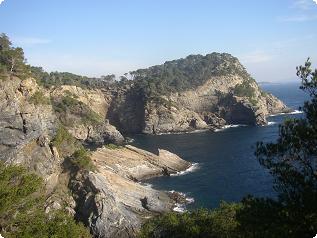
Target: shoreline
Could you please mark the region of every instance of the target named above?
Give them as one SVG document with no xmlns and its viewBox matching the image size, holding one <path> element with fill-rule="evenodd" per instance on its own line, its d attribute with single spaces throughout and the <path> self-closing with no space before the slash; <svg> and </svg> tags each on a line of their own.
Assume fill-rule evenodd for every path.
<svg viewBox="0 0 317 238">
<path fill-rule="evenodd" d="M 217 132 L 222 131 L 226 129 L 240 127 L 245 127 L 250 126 L 252 125 L 238 124 L 227 124 L 223 126 L 215 129 L 211 125 L 209 128 L 203 129 L 192 130 L 184 131 L 178 131 L 164 132 L 155 134 L 141 133 L 138 135 L 149 135 L 153 136 L 170 135 L 177 135 L 188 134 L 201 133 L 210 131 L 213 132 Z M 266 116 L 266 118 L 284 115 L 291 115 L 302 114 L 305 112 L 298 110 L 294 110 L 290 112 L 283 112 L 274 114 L 270 114 Z M 268 126 L 273 124 L 269 124 L 270 122 L 269 120 L 266 125 L 256 125 L 259 126 Z"/>
</svg>

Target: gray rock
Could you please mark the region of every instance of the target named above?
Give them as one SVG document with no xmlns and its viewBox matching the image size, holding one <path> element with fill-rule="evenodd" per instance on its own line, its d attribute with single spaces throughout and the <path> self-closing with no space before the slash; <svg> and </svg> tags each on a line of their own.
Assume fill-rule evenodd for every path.
<svg viewBox="0 0 317 238">
<path fill-rule="evenodd" d="M 35 105 L 29 102 L 30 96 L 39 89 L 36 83 L 33 79 L 29 79 L 22 81 L 19 78 L 13 77 L 4 81 L 0 81 L 0 141 L 0 159 L 6 161 L 6 163 L 21 164 L 45 177 L 59 172 L 61 160 L 52 153 L 52 148 L 50 148 L 49 143 L 56 131 L 56 119 L 51 105 Z"/>
</svg>

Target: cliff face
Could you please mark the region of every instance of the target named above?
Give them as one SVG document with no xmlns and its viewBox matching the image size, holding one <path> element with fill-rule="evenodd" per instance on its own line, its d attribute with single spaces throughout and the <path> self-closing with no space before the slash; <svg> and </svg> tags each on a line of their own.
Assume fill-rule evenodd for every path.
<svg viewBox="0 0 317 238">
<path fill-rule="evenodd" d="M 55 149 L 49 143 L 52 139 L 56 131 L 56 118 L 51 105 L 42 104 L 37 106 L 30 102 L 30 98 L 38 89 L 37 84 L 31 79 L 21 81 L 19 78 L 13 77 L 4 81 L 0 81 L 0 138 L 0 159 L 5 160 L 11 163 L 21 164 L 32 170 L 35 170 L 47 178 L 54 177 L 60 170 L 59 165 L 61 161 Z"/>
</svg>

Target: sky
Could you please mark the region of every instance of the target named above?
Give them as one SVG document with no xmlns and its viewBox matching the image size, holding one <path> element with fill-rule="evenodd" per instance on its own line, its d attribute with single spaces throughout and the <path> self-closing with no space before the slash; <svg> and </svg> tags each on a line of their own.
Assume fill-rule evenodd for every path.
<svg viewBox="0 0 317 238">
<path fill-rule="evenodd" d="M 19 46 L 23 48 L 29 64 L 43 67 L 46 71 L 65 71 L 88 76 L 98 76 L 112 74 L 121 75 L 126 72 L 163 63 L 168 60 L 183 58 L 191 54 L 206 54 L 214 52 L 226 52 L 238 57 L 251 75 L 258 81 L 278 82 L 296 80 L 296 66 L 303 64 L 309 56 L 317 65 L 317 0 L 267 0 L 263 1 L 245 0 L 154 0 L 56 0 L 52 1 L 34 0 L 0 0 L 0 32 L 7 34 L 15 46 Z"/>
</svg>

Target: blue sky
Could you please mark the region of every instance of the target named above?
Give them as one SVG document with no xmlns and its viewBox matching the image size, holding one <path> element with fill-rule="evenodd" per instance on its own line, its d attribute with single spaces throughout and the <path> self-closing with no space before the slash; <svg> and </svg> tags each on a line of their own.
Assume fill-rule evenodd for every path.
<svg viewBox="0 0 317 238">
<path fill-rule="evenodd" d="M 129 71 L 161 63 L 165 61 L 184 57 L 190 54 L 205 54 L 213 52 L 227 52 L 238 57 L 257 81 L 282 81 L 295 80 L 295 67 L 303 63 L 308 56 L 317 63 L 317 4 L 312 0 L 269 0 L 263 1 L 255 0 L 224 0 L 220 1 L 208 0 L 117 0 L 56 0 L 52 1 L 34 0 L 2 0 L 0 7 L 0 32 L 6 33 L 11 39 L 14 45 L 23 47 L 29 64 L 40 66 L 49 71 L 66 71 L 89 76 L 98 76 L 114 73 L 119 75 Z"/>
</svg>

